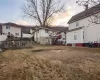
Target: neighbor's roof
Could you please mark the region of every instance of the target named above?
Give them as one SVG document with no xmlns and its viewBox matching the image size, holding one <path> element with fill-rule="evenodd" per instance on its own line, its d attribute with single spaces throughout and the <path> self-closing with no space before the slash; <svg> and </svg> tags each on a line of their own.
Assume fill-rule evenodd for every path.
<svg viewBox="0 0 100 80">
<path fill-rule="evenodd" d="M 56 27 L 52 26 L 54 27 L 49 26 L 47 27 L 37 27 L 36 31 L 33 32 L 35 32 L 41 29 L 49 30 L 54 31 L 60 32 L 64 32 L 68 31 L 68 27 L 65 27 L 61 26 L 63 27 L 55 26 Z"/>
<path fill-rule="evenodd" d="M 68 27 L 62 27 L 64 26 L 61 27 L 57 26 L 55 27 L 46 27 L 49 29 L 58 31 L 62 32 L 66 32 L 68 29 Z"/>
<path fill-rule="evenodd" d="M 78 21 L 85 18 L 95 14 L 100 12 L 100 4 L 97 5 L 91 8 L 80 13 L 75 15 L 70 19 L 68 23 L 69 23 L 69 24 L 74 22 L 77 21 Z"/>
<path fill-rule="evenodd" d="M 80 28 L 77 28 L 73 29 L 67 31 L 70 32 L 78 30 L 83 29 L 83 27 L 78 27 Z"/>
<path fill-rule="evenodd" d="M 48 29 L 53 31 L 66 32 L 68 29 L 68 27 L 58 26 L 49 26 L 45 27 L 35 26 L 28 26 L 20 25 L 13 23 L 9 23 L 11 22 L 7 23 L 2 23 L 2 25 L 9 25 L 14 27 L 18 27 L 23 29 L 26 30 L 30 28 L 37 31 L 37 30 L 42 29 Z M 36 30 L 36 28 L 37 28 L 37 29 Z"/>
<path fill-rule="evenodd" d="M 56 32 L 67 32 L 68 31 L 68 27 L 60 27 L 54 26 L 56 27 L 52 26 L 54 27 L 49 26 L 45 27 L 41 27 L 37 26 L 35 31 L 32 33 L 34 33 L 39 30 L 41 29 L 48 30 Z"/>
<path fill-rule="evenodd" d="M 7 23 L 2 23 L 2 25 L 10 25 L 15 27 L 19 27 L 17 24 L 13 23 L 9 23 L 11 22 Z"/>
<path fill-rule="evenodd" d="M 14 27 L 25 28 L 30 28 L 34 29 L 36 27 L 32 26 L 21 25 L 17 25 L 19 24 L 8 22 L 10 23 L 2 23 L 2 25 L 9 25 Z"/>
</svg>

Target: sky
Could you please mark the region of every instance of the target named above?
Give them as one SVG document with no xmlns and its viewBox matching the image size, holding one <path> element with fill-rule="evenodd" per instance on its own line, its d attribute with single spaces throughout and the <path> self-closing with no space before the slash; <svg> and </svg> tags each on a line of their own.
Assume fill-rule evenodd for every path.
<svg viewBox="0 0 100 80">
<path fill-rule="evenodd" d="M 18 24 L 29 25 L 35 25 L 35 21 L 34 23 L 33 21 L 29 19 L 24 17 L 23 15 L 24 15 L 21 9 L 25 2 L 25 0 L 0 0 L 0 23 L 13 22 Z M 71 16 L 75 15 L 75 14 L 80 12 L 84 9 L 83 8 L 79 6 L 75 3 L 77 1 L 75 0 L 65 0 L 66 4 L 65 8 L 66 6 L 66 8 L 65 12 L 59 14 L 55 14 L 56 16 L 56 18 L 55 16 L 52 24 L 57 25 L 67 25 L 67 21 L 71 18 Z M 59 16 L 63 16 L 64 17 L 59 17 Z"/>
</svg>

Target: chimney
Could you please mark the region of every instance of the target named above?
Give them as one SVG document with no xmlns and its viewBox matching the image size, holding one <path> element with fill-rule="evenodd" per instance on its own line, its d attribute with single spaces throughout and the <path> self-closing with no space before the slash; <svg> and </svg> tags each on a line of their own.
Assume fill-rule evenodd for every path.
<svg viewBox="0 0 100 80">
<path fill-rule="evenodd" d="M 88 10 L 89 8 L 88 4 L 85 4 L 87 5 L 83 5 L 85 6 L 85 10 Z"/>
</svg>

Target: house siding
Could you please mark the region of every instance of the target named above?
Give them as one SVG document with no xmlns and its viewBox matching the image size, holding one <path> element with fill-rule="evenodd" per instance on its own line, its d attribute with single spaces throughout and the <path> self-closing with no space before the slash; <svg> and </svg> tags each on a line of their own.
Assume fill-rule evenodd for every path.
<svg viewBox="0 0 100 80">
<path fill-rule="evenodd" d="M 82 43 L 81 44 L 84 42 L 83 41 L 83 29 L 79 29 L 81 30 L 71 31 L 73 32 L 68 32 L 66 36 L 67 36 L 66 43 L 67 41 L 67 45 L 70 44 L 75 44 L 73 43 L 78 44 Z M 75 41 L 74 36 L 76 33 L 76 37 L 77 39 Z"/>
<path fill-rule="evenodd" d="M 21 37 L 21 28 L 16 27 L 12 26 L 10 26 L 10 29 L 6 29 L 6 26 L 4 24 L 2 27 L 2 31 L 6 36 L 8 33 L 9 32 L 12 34 L 16 37 Z M 17 33 L 20 35 L 16 36 L 16 34 Z"/>
<path fill-rule="evenodd" d="M 4 41 L 8 38 L 7 37 L 6 35 L 0 35 L 0 41 Z"/>
<path fill-rule="evenodd" d="M 63 45 L 65 45 L 66 41 L 66 34 L 67 33 L 58 31 L 54 31 L 47 29 L 49 30 L 45 29 L 41 29 L 37 31 L 34 33 L 34 38 L 35 42 L 42 44 L 54 44 L 55 41 L 57 45 L 58 43 L 56 42 L 62 42 Z M 58 39 L 58 36 L 61 35 L 61 39 Z"/>
<path fill-rule="evenodd" d="M 85 43 L 92 42 L 96 42 L 100 43 L 100 24 L 98 25 L 99 24 L 95 24 L 95 25 L 87 27 L 85 31 L 87 32 L 86 33 L 86 37 L 84 41 Z M 86 30 L 87 30 L 88 31 L 86 31 Z"/>
<path fill-rule="evenodd" d="M 68 38 L 66 39 L 67 43 L 65 44 L 74 44 L 72 43 L 79 44 L 83 44 L 91 42 L 95 43 L 94 42 L 100 43 L 100 24 L 96 24 L 91 22 L 90 20 L 92 20 L 90 19 L 94 17 L 95 16 L 91 16 L 91 18 L 90 17 L 85 18 L 83 19 L 70 24 L 69 25 L 69 30 L 70 30 L 81 27 L 83 28 L 81 30 L 77 30 L 70 32 L 68 32 L 66 36 Z M 78 39 L 76 42 L 73 38 L 74 31 L 75 32 L 79 33 L 78 34 Z M 77 27 L 76 24 L 78 21 L 79 25 Z M 98 13 L 99 14 L 100 16 L 100 13 Z M 84 40 L 83 38 L 84 35 Z"/>
<path fill-rule="evenodd" d="M 34 39 L 37 43 L 44 44 L 51 44 L 51 42 L 50 37 L 48 33 L 47 34 L 45 29 L 41 29 L 37 31 L 34 33 Z"/>
</svg>

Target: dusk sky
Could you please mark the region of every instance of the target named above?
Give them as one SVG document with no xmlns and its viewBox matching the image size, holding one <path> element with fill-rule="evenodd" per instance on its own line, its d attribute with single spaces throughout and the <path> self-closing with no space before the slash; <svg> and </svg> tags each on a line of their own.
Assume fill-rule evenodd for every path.
<svg viewBox="0 0 100 80">
<path fill-rule="evenodd" d="M 23 13 L 21 9 L 21 8 L 25 2 L 25 0 L 0 0 L 0 20 L 1 24 L 3 22 L 13 22 L 21 24 L 34 24 L 36 23 L 32 23 L 30 20 L 29 22 L 29 19 L 23 17 Z M 75 2 L 75 0 L 65 0 L 66 2 L 66 10 L 69 9 L 70 9 L 70 13 L 72 13 L 72 15 L 71 16 L 81 11 L 82 9 L 82 7 L 79 7 Z M 63 22 L 63 18 L 61 21 L 61 24 L 65 23 L 64 24 L 68 22 L 64 20 Z M 68 17 L 67 15 L 66 17 Z M 59 23 L 60 25 L 60 22 Z"/>
</svg>

